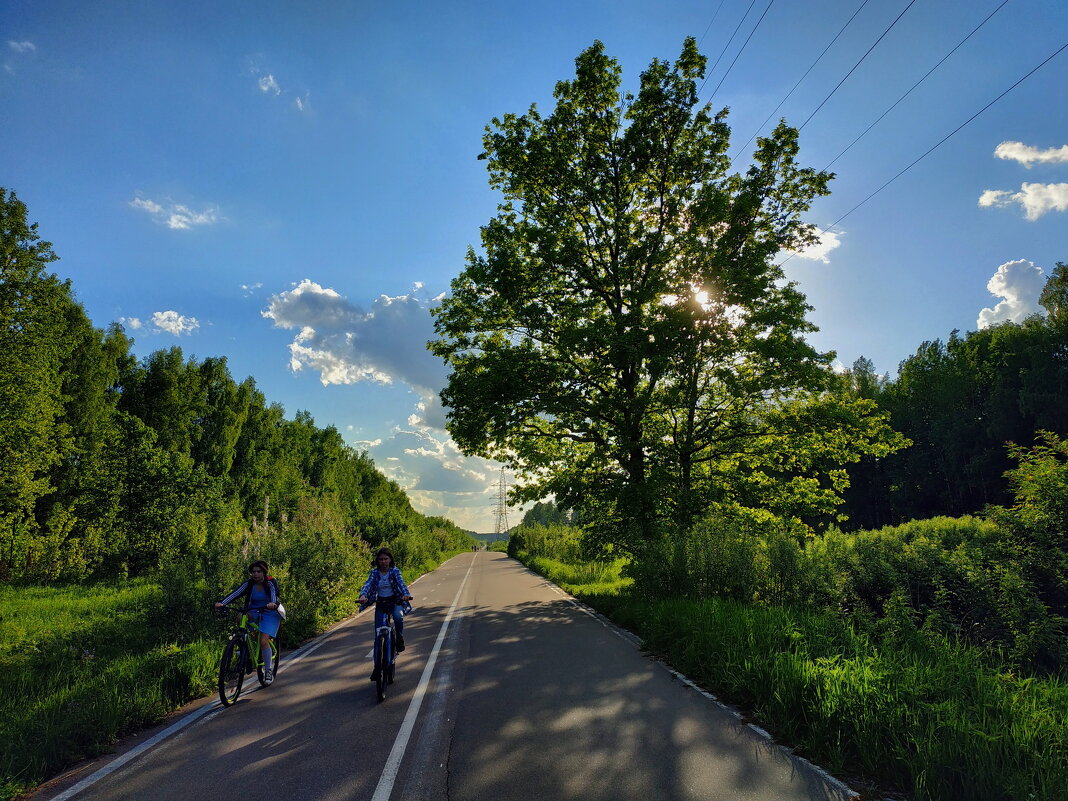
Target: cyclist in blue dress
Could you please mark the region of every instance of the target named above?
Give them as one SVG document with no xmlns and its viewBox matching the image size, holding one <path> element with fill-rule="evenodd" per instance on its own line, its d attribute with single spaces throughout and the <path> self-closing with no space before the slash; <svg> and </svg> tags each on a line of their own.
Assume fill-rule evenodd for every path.
<svg viewBox="0 0 1068 801">
<path fill-rule="evenodd" d="M 403 636 L 403 623 L 404 605 L 412 598 L 401 574 L 400 569 L 396 567 L 392 554 L 388 548 L 382 547 L 376 553 L 375 562 L 365 583 L 361 589 L 358 601 L 361 605 L 377 602 L 387 605 L 392 605 L 392 612 L 397 638 L 397 652 L 403 651 L 405 647 Z M 382 625 L 386 625 L 385 615 L 391 614 L 376 607 L 374 622 L 375 632 Z M 377 680 L 377 675 L 373 671 L 371 681 Z"/>
<path fill-rule="evenodd" d="M 261 655 L 265 666 L 273 665 L 273 654 L 269 638 L 277 637 L 282 618 L 278 611 L 279 603 L 278 585 L 276 580 L 268 575 L 268 565 L 264 560 L 258 560 L 249 565 L 249 578 L 223 599 L 213 605 L 218 609 L 240 597 L 245 597 L 249 618 L 259 626 Z M 274 681 L 273 670 L 269 667 L 265 667 L 264 680 L 267 685 Z"/>
</svg>

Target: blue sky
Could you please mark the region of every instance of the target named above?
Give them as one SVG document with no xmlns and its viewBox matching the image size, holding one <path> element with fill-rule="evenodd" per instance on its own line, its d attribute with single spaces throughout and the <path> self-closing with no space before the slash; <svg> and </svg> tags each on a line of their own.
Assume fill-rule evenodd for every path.
<svg viewBox="0 0 1068 801">
<path fill-rule="evenodd" d="M 730 110 L 735 154 L 773 111 L 801 129 L 801 162 L 822 169 L 998 6 L 997 0 L 869 0 L 792 94 L 787 94 L 864 0 L 728 0 L 637 2 L 630 0 L 544 0 L 539 3 L 200 2 L 0 0 L 0 185 L 16 191 L 62 259 L 53 268 L 72 285 L 97 326 L 122 320 L 140 356 L 176 344 L 195 357 L 225 356 L 237 381 L 251 374 L 269 399 L 333 425 L 407 490 L 417 509 L 481 531 L 493 531 L 497 466 L 459 455 L 445 432 L 437 397 L 446 371 L 422 347 L 432 333 L 428 309 L 457 273 L 498 201 L 477 158 L 484 127 L 493 116 L 551 106 L 553 84 L 572 76 L 574 58 L 597 38 L 622 65 L 628 88 L 653 57 L 674 59 L 686 34 L 697 37 L 713 68 L 700 96 Z M 1033 312 L 1042 283 L 1057 261 L 1068 261 L 1068 51 L 1064 51 L 830 231 L 822 251 L 791 257 L 784 267 L 814 305 L 815 344 L 849 365 L 862 354 L 890 375 L 922 342 Z M 828 227 L 1068 41 L 1068 4 L 1061 0 L 1011 0 L 835 163 L 831 195 L 812 208 L 810 222 Z M 855 70 L 810 120 L 810 115 L 855 65 Z"/>
</svg>

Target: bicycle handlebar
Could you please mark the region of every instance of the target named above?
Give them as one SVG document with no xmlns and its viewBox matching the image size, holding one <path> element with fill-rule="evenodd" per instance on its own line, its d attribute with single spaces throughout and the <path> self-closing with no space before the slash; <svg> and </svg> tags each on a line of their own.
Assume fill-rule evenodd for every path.
<svg viewBox="0 0 1068 801">
<path fill-rule="evenodd" d="M 406 596 L 404 600 L 400 602 L 391 602 L 391 605 L 399 605 L 403 607 L 408 607 L 404 610 L 407 614 L 412 608 L 410 602 L 413 598 L 413 596 Z M 371 606 L 381 602 L 377 599 L 370 601 L 364 604 L 358 604 L 358 612 L 362 612 Z"/>
</svg>

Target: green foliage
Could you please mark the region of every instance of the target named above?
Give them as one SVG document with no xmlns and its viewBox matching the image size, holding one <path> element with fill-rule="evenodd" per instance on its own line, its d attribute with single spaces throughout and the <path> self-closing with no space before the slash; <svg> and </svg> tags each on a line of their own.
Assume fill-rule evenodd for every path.
<svg viewBox="0 0 1068 801">
<path fill-rule="evenodd" d="M 552 581 L 569 593 L 580 594 L 614 595 L 624 591 L 633 584 L 633 580 L 621 574 L 626 566 L 626 559 L 578 563 L 566 562 L 542 556 L 535 556 L 522 551 L 518 558 L 529 567 Z"/>
<path fill-rule="evenodd" d="M 515 529 L 509 537 L 508 554 L 514 557 L 518 551 L 524 551 L 532 556 L 547 557 L 565 562 L 577 563 L 585 560 L 589 554 L 584 544 L 582 530 L 566 525 L 544 525 L 538 524 L 530 525 L 522 524 Z"/>
<path fill-rule="evenodd" d="M 32 519 L 36 498 L 53 490 L 47 472 L 59 461 L 63 434 L 55 425 L 62 412 L 61 345 L 55 338 L 56 318 L 62 318 L 63 303 L 69 302 L 69 288 L 44 268 L 57 258 L 48 242 L 40 240 L 36 224 L 28 224 L 26 206 L 11 193 L 0 187 L 0 454 L 0 553 L 24 546 L 27 539 L 36 533 L 36 521 Z M 0 579 L 7 572 L 0 565 Z"/>
<path fill-rule="evenodd" d="M 543 526 L 558 525 L 572 525 L 572 515 L 570 511 L 557 504 L 552 500 L 543 502 L 537 502 L 525 512 L 522 521 L 522 525 L 527 526 L 538 524 Z"/>
<path fill-rule="evenodd" d="M 482 230 L 483 254 L 470 250 L 466 268 L 435 312 L 438 339 L 429 345 L 452 369 L 442 400 L 450 407 L 450 431 L 462 450 L 508 461 L 522 478 L 514 493 L 522 501 L 554 496 L 565 508 L 579 509 L 597 541 L 635 553 L 658 547 L 665 525 L 684 530 L 720 489 L 723 475 L 743 472 L 731 460 L 766 452 L 768 438 L 812 440 L 813 426 L 830 435 L 846 416 L 870 433 L 843 437 L 851 456 L 890 441 L 870 406 L 796 409 L 792 399 L 819 395 L 830 385 L 829 354 L 819 354 L 806 343 L 808 306 L 795 285 L 784 280 L 775 255 L 813 242 L 813 228 L 800 220 L 814 198 L 826 193 L 830 175 L 797 166 L 797 132 L 783 124 L 757 145 L 753 166 L 743 175 L 729 174 L 727 114 L 698 106 L 697 81 L 705 75 L 705 60 L 689 38 L 675 63 L 654 60 L 642 74 L 637 94 L 621 94 L 621 69 L 599 42 L 577 57 L 575 80 L 557 83 L 553 113 L 544 118 L 537 109 L 493 120 L 483 139 L 491 184 L 505 195 L 498 214 Z M 773 465 L 765 475 L 802 483 L 799 473 L 810 468 L 829 476 L 833 436 L 805 463 Z"/>
<path fill-rule="evenodd" d="M 915 443 L 911 447 L 884 458 L 868 458 L 850 469 L 852 487 L 846 495 L 850 527 L 872 527 L 941 515 L 975 514 L 989 504 L 1009 504 L 1013 489 L 1004 477 L 1013 462 L 1004 444 L 1011 441 L 1025 448 L 1036 441 L 1037 432 L 1048 431 L 1062 437 L 1068 436 L 1068 362 L 1064 357 L 1064 344 L 1068 339 L 1068 316 L 1064 302 L 1068 268 L 1058 263 L 1041 297 L 1048 316 L 1033 316 L 1018 324 L 1008 322 L 960 336 L 954 331 L 947 342 L 924 342 L 913 356 L 902 363 L 897 379 L 871 383 L 872 369 L 853 370 L 854 391 L 868 393 L 890 417 L 890 424 Z"/>
<path fill-rule="evenodd" d="M 637 591 L 654 595 L 667 577 L 678 595 L 697 598 L 714 597 L 766 605 L 795 605 L 837 613 L 869 632 L 882 632 L 886 620 L 902 610 L 927 632 L 971 643 L 994 659 L 1028 672 L 1048 673 L 1068 665 L 1068 639 L 1062 611 L 1051 602 L 1046 582 L 1056 584 L 1056 569 L 1041 573 L 1039 565 L 1061 563 L 1032 559 L 1002 524 L 973 518 L 936 518 L 878 530 L 846 533 L 835 530 L 814 537 L 801 527 L 753 510 L 720 508 L 712 512 L 662 550 L 658 560 L 642 560 L 626 568 L 637 579 Z"/>
</svg>

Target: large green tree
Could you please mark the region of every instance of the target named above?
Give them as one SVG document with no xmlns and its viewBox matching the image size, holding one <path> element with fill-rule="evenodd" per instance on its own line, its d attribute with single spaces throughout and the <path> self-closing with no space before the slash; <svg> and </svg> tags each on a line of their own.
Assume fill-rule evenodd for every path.
<svg viewBox="0 0 1068 801">
<path fill-rule="evenodd" d="M 686 525 L 708 499 L 709 464 L 767 447 L 768 436 L 811 433 L 810 422 L 793 428 L 782 413 L 782 403 L 819 395 L 829 384 L 829 355 L 815 351 L 803 337 L 812 330 L 805 299 L 776 263 L 777 254 L 814 243 L 814 229 L 801 219 L 813 199 L 826 193 L 831 175 L 797 166 L 798 133 L 783 123 L 759 143 L 745 174 L 730 172 L 726 112 L 699 105 L 697 87 L 707 63 L 689 38 L 675 63 L 655 59 L 642 74 L 636 94 L 621 93 L 621 68 L 598 41 L 576 59 L 576 78 L 556 84 L 554 111 L 544 118 L 534 105 L 524 114 L 494 119 L 483 137 L 491 184 L 505 195 L 497 215 L 481 230 L 482 253 L 469 250 L 466 267 L 435 312 L 438 338 L 429 345 L 452 369 L 442 398 L 449 411 L 449 430 L 463 451 L 507 461 L 520 473 L 517 495 L 528 500 L 553 495 L 568 507 L 596 505 L 609 540 L 635 552 L 656 543 L 665 529 Z"/>
<path fill-rule="evenodd" d="M 61 458 L 54 425 L 61 412 L 60 343 L 56 341 L 54 319 L 61 314 L 67 287 L 45 268 L 57 258 L 50 243 L 40 239 L 36 224 L 28 223 L 26 206 L 12 193 L 0 187 L 0 454 L 0 515 L 5 527 L 15 526 L 30 513 L 37 498 L 51 489 L 47 471 Z"/>
</svg>

